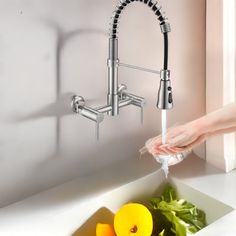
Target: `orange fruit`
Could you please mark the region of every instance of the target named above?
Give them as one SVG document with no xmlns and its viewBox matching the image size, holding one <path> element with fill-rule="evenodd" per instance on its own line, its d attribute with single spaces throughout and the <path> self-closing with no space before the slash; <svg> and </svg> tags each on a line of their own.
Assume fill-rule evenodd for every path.
<svg viewBox="0 0 236 236">
<path fill-rule="evenodd" d="M 123 206 L 119 209 L 115 216 L 114 221 L 114 228 L 117 236 L 151 236 L 153 228 L 153 221 L 152 216 L 150 212 L 144 205 L 136 203 L 131 203 Z"/>
<path fill-rule="evenodd" d="M 98 223 L 96 226 L 96 236 L 116 236 L 113 226 L 108 224 L 104 224 Z"/>
</svg>

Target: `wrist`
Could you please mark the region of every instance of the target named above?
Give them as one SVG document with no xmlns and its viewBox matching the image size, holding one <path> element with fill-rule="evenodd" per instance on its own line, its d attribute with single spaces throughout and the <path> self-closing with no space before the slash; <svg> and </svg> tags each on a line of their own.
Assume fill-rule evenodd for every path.
<svg viewBox="0 0 236 236">
<path fill-rule="evenodd" d="M 206 135 L 210 133 L 210 127 L 207 122 L 207 120 L 205 116 L 202 117 L 191 122 L 190 123 L 193 128 L 194 129 L 196 134 L 198 134 L 198 136 Z"/>
</svg>

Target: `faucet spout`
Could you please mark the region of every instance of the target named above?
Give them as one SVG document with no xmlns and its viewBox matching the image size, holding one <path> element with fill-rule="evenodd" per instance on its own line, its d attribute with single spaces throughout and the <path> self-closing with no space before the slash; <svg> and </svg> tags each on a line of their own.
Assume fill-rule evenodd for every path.
<svg viewBox="0 0 236 236">
<path fill-rule="evenodd" d="M 155 0 L 121 0 L 117 6 L 113 14 L 110 31 L 109 46 L 108 71 L 108 90 L 107 101 L 108 105 L 112 107 L 111 111 L 108 112 L 109 115 L 114 116 L 119 115 L 119 102 L 118 79 L 118 69 L 119 65 L 118 50 L 118 29 L 120 16 L 126 6 L 133 2 L 142 2 L 150 8 L 154 13 L 159 21 L 160 27 L 163 34 L 164 40 L 164 62 L 163 69 L 160 74 L 161 74 L 160 89 L 159 87 L 158 96 L 157 107 L 160 109 L 171 109 L 173 106 L 173 101 L 171 89 L 170 78 L 170 72 L 168 69 L 168 34 L 171 30 L 170 25 L 167 18 L 166 18 L 161 10 L 161 6 L 159 6 Z M 131 66 L 128 67 L 132 68 Z"/>
</svg>

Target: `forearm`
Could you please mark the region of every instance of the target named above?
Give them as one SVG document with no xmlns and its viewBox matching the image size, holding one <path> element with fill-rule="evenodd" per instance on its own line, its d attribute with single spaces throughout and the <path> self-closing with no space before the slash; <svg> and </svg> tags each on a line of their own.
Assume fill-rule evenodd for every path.
<svg viewBox="0 0 236 236">
<path fill-rule="evenodd" d="M 229 133 L 236 132 L 236 127 L 232 127 L 234 128 L 221 129 L 211 133 L 208 133 L 207 137 L 208 135 L 208 137 L 220 135 Z"/>
<path fill-rule="evenodd" d="M 203 134 L 215 135 L 225 133 L 236 131 L 236 103 L 232 103 L 224 107 L 223 108 L 208 114 L 194 121 L 194 124 L 199 128 L 199 132 Z"/>
</svg>

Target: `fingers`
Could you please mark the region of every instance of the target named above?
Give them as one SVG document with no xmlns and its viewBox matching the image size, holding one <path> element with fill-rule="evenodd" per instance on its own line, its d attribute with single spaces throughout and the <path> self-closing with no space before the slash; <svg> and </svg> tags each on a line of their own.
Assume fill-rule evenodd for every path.
<svg viewBox="0 0 236 236">
<path fill-rule="evenodd" d="M 161 135 L 158 136 L 150 139 L 146 142 L 145 146 L 150 149 L 156 144 L 157 145 L 159 145 L 161 141 Z"/>
<path fill-rule="evenodd" d="M 152 147 L 149 151 L 153 156 L 162 155 L 170 155 L 169 151 L 164 148 L 161 148 L 160 146 L 158 147 Z"/>
<path fill-rule="evenodd" d="M 176 154 L 185 152 L 191 149 L 195 146 L 201 143 L 205 140 L 207 136 L 205 135 L 200 135 L 195 126 L 192 126 L 191 124 L 188 124 L 180 126 L 168 129 L 166 136 L 167 143 L 163 144 L 162 141 L 162 136 L 160 135 L 148 141 L 146 145 L 147 148 L 150 153 L 155 156 L 158 155 L 176 155 Z"/>
<path fill-rule="evenodd" d="M 152 148 L 149 152 L 153 155 L 174 155 L 178 153 L 183 152 L 183 149 L 182 148 L 178 148 L 170 147 L 167 145 L 163 145 L 156 147 L 156 146 Z"/>
<path fill-rule="evenodd" d="M 186 133 L 182 133 L 174 137 L 168 139 L 167 142 L 170 146 L 175 147 L 179 147 L 184 146 L 184 145 L 188 140 L 189 137 L 188 136 Z"/>
<path fill-rule="evenodd" d="M 170 150 L 172 150 L 172 152 L 176 154 L 179 153 L 183 152 L 187 149 L 184 147 L 180 147 L 182 148 L 176 147 L 169 147 Z"/>
<path fill-rule="evenodd" d="M 150 153 L 155 156 L 156 155 L 175 155 L 175 154 L 183 151 L 183 149 L 182 148 L 172 147 L 172 145 L 168 144 L 163 144 L 162 141 L 162 136 L 158 136 L 158 137 L 153 138 L 149 140 L 148 141 L 146 144 L 146 148 L 148 149 L 149 153 Z"/>
<path fill-rule="evenodd" d="M 160 154 L 167 155 L 173 155 L 173 151 L 172 151 L 167 147 L 163 145 L 159 147 L 159 150 Z"/>
<path fill-rule="evenodd" d="M 146 143 L 146 147 L 151 154 L 154 155 L 175 155 L 177 154 L 185 151 L 191 147 L 194 146 L 195 141 L 199 138 L 192 130 L 190 130 L 189 131 L 190 127 L 182 126 L 178 126 L 180 127 L 175 127 L 168 130 L 166 136 L 166 140 L 167 140 L 166 144 L 162 144 L 162 136 L 160 135 L 156 137 L 151 139 Z"/>
</svg>

